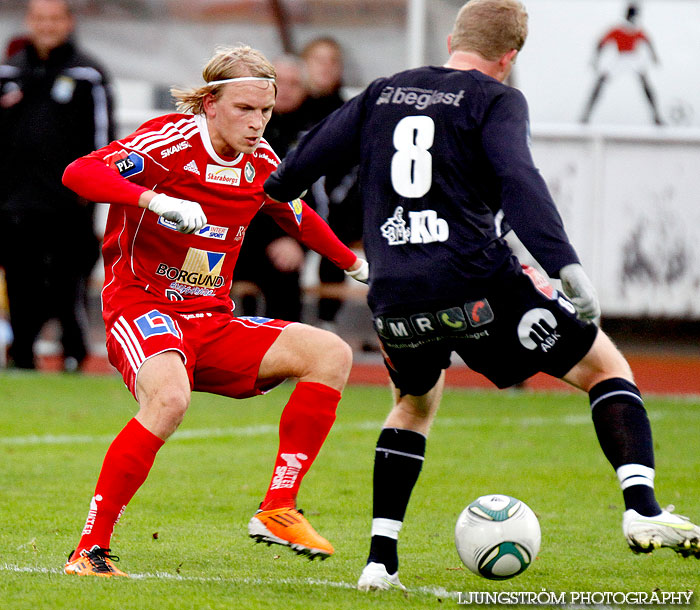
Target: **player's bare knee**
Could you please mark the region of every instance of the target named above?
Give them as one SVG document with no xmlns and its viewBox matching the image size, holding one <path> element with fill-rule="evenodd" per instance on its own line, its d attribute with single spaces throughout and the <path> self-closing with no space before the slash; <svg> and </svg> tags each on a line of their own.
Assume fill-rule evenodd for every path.
<svg viewBox="0 0 700 610">
<path fill-rule="evenodd" d="M 398 414 L 406 420 L 421 423 L 432 417 L 432 410 L 426 405 L 420 405 L 413 402 L 409 402 L 402 400 L 397 404 L 395 408 Z"/>
<path fill-rule="evenodd" d="M 325 383 L 334 387 L 341 388 L 345 385 L 351 369 L 353 356 L 351 347 L 339 336 L 327 331 L 320 331 L 318 336 L 312 365 L 313 375 L 318 377 Z"/>
<path fill-rule="evenodd" d="M 353 356 L 351 347 L 340 337 L 332 333 L 326 333 L 326 339 L 322 354 L 322 362 L 330 369 L 346 380 L 351 369 Z"/>
<path fill-rule="evenodd" d="M 590 353 L 592 362 L 594 362 L 599 371 L 608 377 L 622 377 L 632 379 L 632 369 L 624 356 L 610 338 L 603 332 L 599 332 L 595 343 Z"/>
<path fill-rule="evenodd" d="M 594 386 L 601 382 L 611 378 L 622 378 L 634 383 L 633 371 L 626 359 L 606 334 L 600 331 L 593 346 L 585 357 L 563 378 L 586 392 Z"/>
<path fill-rule="evenodd" d="M 180 425 L 189 406 L 190 398 L 190 392 L 181 387 L 164 385 L 142 399 L 140 403 L 141 411 L 148 416 L 149 421 L 157 422 L 159 430 L 172 432 Z"/>
<path fill-rule="evenodd" d="M 403 396 L 394 406 L 386 420 L 384 426 L 387 427 L 398 428 L 418 432 L 427 436 L 436 410 L 430 405 L 420 402 L 416 402 L 414 397 Z"/>
</svg>

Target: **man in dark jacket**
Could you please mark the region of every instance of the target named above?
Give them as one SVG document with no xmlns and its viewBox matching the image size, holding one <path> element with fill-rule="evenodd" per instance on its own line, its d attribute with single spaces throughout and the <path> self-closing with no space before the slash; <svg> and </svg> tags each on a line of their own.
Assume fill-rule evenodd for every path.
<svg viewBox="0 0 700 610">
<path fill-rule="evenodd" d="M 47 320 L 55 318 L 61 323 L 64 366 L 67 370 L 76 370 L 87 356 L 85 333 L 85 283 L 99 255 L 99 244 L 93 229 L 93 206 L 62 186 L 61 177 L 66 166 L 75 159 L 114 139 L 110 86 L 104 72 L 94 61 L 77 49 L 71 37 L 74 27 L 74 18 L 67 0 L 29 0 L 26 17 L 28 43 L 0 66 L 0 137 L 3 144 L 0 162 L 0 264 L 5 268 L 11 320 L 14 337 L 9 356 L 17 368 L 35 368 L 34 344 Z"/>
</svg>

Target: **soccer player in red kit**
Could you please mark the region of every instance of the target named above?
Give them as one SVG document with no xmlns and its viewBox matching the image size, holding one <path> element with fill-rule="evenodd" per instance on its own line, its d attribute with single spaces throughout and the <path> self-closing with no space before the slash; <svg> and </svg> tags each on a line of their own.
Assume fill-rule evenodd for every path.
<svg viewBox="0 0 700 610">
<path fill-rule="evenodd" d="M 351 367 L 351 348 L 335 334 L 302 324 L 262 318 L 235 317 L 229 293 L 233 271 L 245 230 L 253 216 L 260 211 L 271 215 L 287 232 L 361 281 L 367 277 L 366 262 L 356 257 L 303 201 L 277 202 L 265 196 L 263 183 L 280 161 L 262 136 L 276 99 L 275 70 L 260 52 L 245 46 L 219 49 L 203 69 L 205 86 L 188 91 L 173 91 L 180 111 L 148 121 L 132 134 L 73 162 L 65 171 L 64 184 L 87 199 L 111 202 L 104 243 L 105 281 L 102 297 L 109 358 L 140 405 L 138 412 L 117 436 L 107 451 L 81 538 L 65 566 L 65 573 L 104 576 L 127 575 L 114 566 L 109 544 L 115 524 L 146 477 L 161 446 L 183 420 L 193 389 L 241 399 L 266 392 L 287 378 L 299 379 L 280 419 L 279 449 L 267 495 L 249 524 L 249 535 L 257 540 L 286 545 L 303 555 L 327 557 L 334 552 L 329 542 L 317 534 L 295 505 L 299 484 L 316 457 L 334 421 L 336 408 Z"/>
<path fill-rule="evenodd" d="M 659 60 L 655 49 L 646 33 L 637 24 L 639 13 L 639 6 L 635 3 L 629 3 L 624 24 L 612 28 L 600 39 L 595 50 L 594 67 L 598 73 L 598 77 L 583 114 L 581 122 L 588 123 L 594 107 L 597 103 L 604 86 L 615 73 L 632 72 L 637 74 L 652 112 L 652 117 L 655 124 L 659 125 L 663 124 L 657 104 L 656 97 L 647 74 L 647 70 L 651 62 L 658 64 Z M 617 53 L 603 55 L 603 50 L 614 47 Z"/>
</svg>

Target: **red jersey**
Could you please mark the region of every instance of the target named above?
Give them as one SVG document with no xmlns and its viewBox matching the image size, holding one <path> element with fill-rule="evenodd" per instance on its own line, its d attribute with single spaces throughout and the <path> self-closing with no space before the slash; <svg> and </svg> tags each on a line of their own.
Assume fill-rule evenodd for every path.
<svg viewBox="0 0 700 610">
<path fill-rule="evenodd" d="M 635 51 L 639 42 L 648 42 L 647 36 L 640 30 L 635 28 L 631 29 L 623 27 L 619 27 L 614 29 L 604 36 L 599 45 L 600 49 L 606 44 L 612 42 L 616 45 L 619 53 L 629 53 Z"/>
<path fill-rule="evenodd" d="M 240 154 L 234 159 L 221 158 L 213 149 L 204 116 L 173 113 L 150 120 L 132 134 L 74 162 L 65 170 L 64 184 L 86 198 L 111 202 L 103 246 L 105 281 L 102 296 L 105 321 L 109 324 L 116 312 L 126 303 L 167 301 L 177 311 L 186 313 L 207 310 L 233 310 L 233 304 L 229 295 L 235 263 L 248 225 L 258 210 L 268 214 L 288 233 L 346 270 L 357 257 L 335 237 L 323 220 L 300 199 L 285 204 L 269 199 L 263 191 L 263 183 L 279 163 L 279 158 L 263 139 L 252 154 Z M 148 189 L 174 197 L 199 202 L 209 223 L 194 234 L 179 233 L 173 223 L 138 205 L 139 194 Z"/>
</svg>

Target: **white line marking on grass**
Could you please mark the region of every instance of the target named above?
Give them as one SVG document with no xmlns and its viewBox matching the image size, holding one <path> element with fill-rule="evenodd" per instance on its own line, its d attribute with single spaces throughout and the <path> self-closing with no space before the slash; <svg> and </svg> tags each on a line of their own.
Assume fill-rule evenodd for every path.
<svg viewBox="0 0 700 610">
<path fill-rule="evenodd" d="M 345 589 L 356 589 L 356 585 L 346 582 L 312 578 L 285 578 L 281 579 L 249 578 L 190 576 L 186 576 L 164 572 L 154 573 L 129 573 L 130 580 L 165 580 L 181 582 L 195 582 L 232 583 L 256 586 L 260 585 L 267 586 L 278 584 L 299 586 L 304 585 Z M 21 566 L 5 563 L 0 565 L 0 572 L 7 572 L 37 574 L 64 574 L 62 569 L 54 568 Z M 418 593 L 437 597 L 458 599 L 459 593 L 448 591 L 441 587 L 432 587 L 422 586 L 408 589 L 408 593 Z M 70 574 L 71 579 L 76 577 Z"/>
<path fill-rule="evenodd" d="M 173 440 L 183 440 L 258 436 L 278 433 L 278 426 L 272 425 L 258 425 L 254 426 L 194 429 L 178 431 L 170 438 Z M 111 442 L 117 434 L 116 430 L 114 434 L 96 435 L 31 435 L 12 437 L 0 437 L 0 445 L 53 445 L 107 443 Z"/>
<path fill-rule="evenodd" d="M 10 564 L 5 563 L 0 565 L 0 571 L 12 572 L 21 573 L 37 573 L 46 574 L 63 573 L 63 571 L 55 568 L 32 567 L 26 566 L 18 566 Z"/>
<path fill-rule="evenodd" d="M 497 422 L 501 425 L 509 425 L 527 427 L 542 426 L 554 424 L 577 426 L 591 424 L 591 418 L 588 414 L 545 417 L 499 417 L 495 415 L 491 417 L 437 417 L 434 426 L 439 428 L 445 426 L 451 427 L 460 425 L 468 427 L 491 425 Z M 170 440 L 174 441 L 199 440 L 219 438 L 254 437 L 278 434 L 278 425 L 262 424 L 249 426 L 190 429 L 186 429 L 175 432 Z M 0 446 L 29 446 L 52 445 L 93 444 L 109 444 L 117 434 L 116 430 L 114 434 L 92 435 L 38 435 L 34 434 L 10 437 L 0 437 Z M 382 424 L 380 420 L 345 424 L 341 423 L 334 425 L 334 431 L 361 430 L 380 430 Z M 651 420 L 656 421 L 664 418 L 664 413 L 656 411 L 648 415 Z"/>
<path fill-rule="evenodd" d="M 115 434 L 107 435 L 31 435 L 11 437 L 4 437 L 0 438 L 0 445 L 11 446 L 57 445 L 80 444 L 87 444 L 107 442 L 111 442 L 116 435 L 116 431 Z"/>
</svg>

